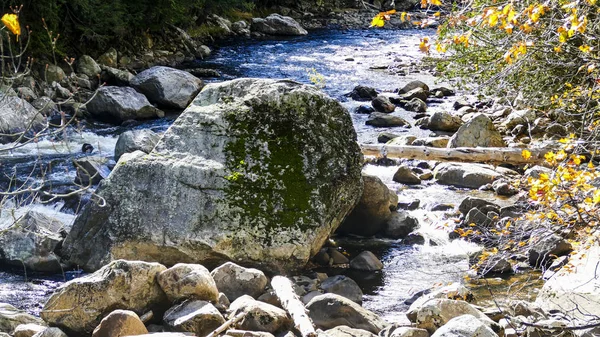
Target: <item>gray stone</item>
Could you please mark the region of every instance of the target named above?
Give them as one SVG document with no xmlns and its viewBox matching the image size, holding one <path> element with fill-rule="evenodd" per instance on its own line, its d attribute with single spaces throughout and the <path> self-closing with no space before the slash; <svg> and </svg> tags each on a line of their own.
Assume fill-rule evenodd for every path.
<svg viewBox="0 0 600 337">
<path fill-rule="evenodd" d="M 135 89 L 127 87 L 106 86 L 98 89 L 93 99 L 87 105 L 87 110 L 94 116 L 102 119 L 120 122 L 133 119 L 147 119 L 165 116 L 163 112 L 152 106 L 145 96 L 137 92 Z"/>
<path fill-rule="evenodd" d="M 427 330 L 423 329 L 416 328 L 410 327 L 398 327 L 400 328 L 395 329 L 389 337 L 429 337 L 429 334 Z"/>
<path fill-rule="evenodd" d="M 127 310 L 115 310 L 105 317 L 102 320 L 98 326 L 94 330 L 91 337 L 110 337 L 131 336 L 147 334 L 148 330 L 135 312 Z"/>
<path fill-rule="evenodd" d="M 416 81 L 412 81 L 407 84 L 402 88 L 398 89 L 398 93 L 400 94 L 404 94 L 409 92 L 414 89 L 419 88 L 423 89 L 426 93 L 429 93 L 429 88 L 426 84 L 421 81 L 415 80 Z"/>
<path fill-rule="evenodd" d="M 411 135 L 406 135 L 404 136 L 397 136 L 391 139 L 386 142 L 387 145 L 400 145 L 398 146 L 411 145 L 417 138 L 418 137 Z M 378 136 L 378 140 L 379 142 L 379 138 Z M 380 136 L 381 138 L 381 133 Z"/>
<path fill-rule="evenodd" d="M 552 174 L 552 169 L 545 167 L 536 165 L 528 169 L 524 172 L 524 174 L 523 178 L 526 179 L 530 178 L 539 179 L 542 174 L 546 174 L 549 178 Z"/>
<path fill-rule="evenodd" d="M 381 231 L 386 222 L 392 217 L 392 209 L 397 208 L 398 199 L 397 195 L 386 186 L 378 177 L 366 175 L 363 175 L 364 191 L 359 202 L 341 225 L 337 232 L 366 236 L 371 236 Z"/>
<path fill-rule="evenodd" d="M 159 284 L 171 302 L 177 302 L 183 299 L 195 299 L 215 302 L 218 300 L 219 294 L 216 283 L 211 274 L 204 266 L 196 264 L 189 264 L 179 263 L 160 273 L 157 278 Z"/>
<path fill-rule="evenodd" d="M 244 295 L 248 295 L 253 297 L 257 297 L 264 292 L 264 290 L 268 282 L 267 278 L 263 272 L 257 269 L 251 268 L 245 268 L 231 262 L 227 262 L 213 270 L 211 274 L 215 281 L 217 288 L 226 295 L 229 300 L 233 301 Z"/>
<path fill-rule="evenodd" d="M 34 337 L 68 337 L 66 333 L 61 330 L 60 328 L 54 327 L 51 327 L 47 328 L 42 331 L 35 334 Z"/>
<path fill-rule="evenodd" d="M 401 99 L 409 101 L 413 99 L 413 98 L 417 98 L 424 102 L 426 101 L 429 95 L 430 94 L 421 87 L 417 88 L 413 89 L 405 93 L 400 95 Z"/>
<path fill-rule="evenodd" d="M 37 94 L 31 89 L 26 87 L 19 87 L 16 89 L 17 93 L 18 97 L 19 97 L 29 102 L 32 102 L 38 98 Z"/>
<path fill-rule="evenodd" d="M 127 131 L 120 135 L 115 146 L 115 151 L 114 160 L 118 161 L 123 154 L 133 152 L 138 150 L 147 154 L 152 151 L 160 139 L 160 135 L 149 129 L 144 129 L 140 130 L 133 130 Z"/>
<path fill-rule="evenodd" d="M 509 130 L 512 129 L 518 125 L 524 125 L 533 124 L 536 118 L 536 113 L 532 110 L 526 109 L 524 110 L 517 110 L 510 113 L 505 120 L 501 125 Z"/>
<path fill-rule="evenodd" d="M 44 116 L 50 116 L 54 114 L 58 113 L 58 109 L 55 107 L 57 106 L 55 102 L 53 102 L 51 98 L 46 96 L 41 96 L 35 100 L 31 103 L 33 107 L 38 110 Z"/>
<path fill-rule="evenodd" d="M 356 303 L 344 297 L 333 294 L 324 294 L 313 298 L 306 306 L 309 312 L 309 316 L 312 320 L 317 328 L 324 329 L 331 329 L 340 326 L 345 325 L 351 328 L 366 330 L 377 335 L 385 326 L 386 322 L 371 311 L 366 310 Z"/>
<path fill-rule="evenodd" d="M 56 219 L 34 210 L 30 210 L 13 224 L 12 218 L 7 224 L 0 223 L 0 261 L 17 267 L 21 267 L 25 266 L 28 270 L 44 272 L 61 272 L 62 268 L 59 257 L 55 253 L 66 232 L 66 225 L 60 220 Z"/>
<path fill-rule="evenodd" d="M 231 318 L 243 312 L 245 315 L 243 321 L 237 326 L 243 330 L 262 331 L 269 332 L 274 334 L 285 331 L 293 325 L 291 320 L 288 316 L 286 311 L 282 309 L 269 304 L 254 300 L 251 296 L 244 295 L 231 303 L 229 317 Z"/>
<path fill-rule="evenodd" d="M 461 203 L 459 206 L 459 210 L 461 213 L 466 215 L 471 209 L 476 208 L 480 209 L 485 208 L 492 206 L 495 209 L 500 209 L 500 207 L 496 204 L 490 201 L 484 199 L 472 197 L 466 197 Z"/>
<path fill-rule="evenodd" d="M 117 309 L 130 310 L 140 315 L 152 310 L 158 312 L 167 300 L 166 296 L 157 281 L 158 274 L 167 268 L 157 263 L 118 260 L 111 263 L 94 273 L 74 279 L 60 286 L 48 300 L 41 313 L 41 317 L 50 325 L 59 327 L 75 335 L 90 335 L 98 325 L 103 317 Z"/>
<path fill-rule="evenodd" d="M 383 270 L 383 264 L 372 252 L 368 251 L 364 251 L 350 261 L 350 267 L 353 269 L 371 271 Z"/>
<path fill-rule="evenodd" d="M 429 130 L 440 131 L 448 131 L 452 132 L 456 131 L 460 128 L 463 123 L 460 117 L 451 115 L 451 114 L 444 112 L 436 112 L 430 116 L 428 126 Z"/>
<path fill-rule="evenodd" d="M 540 267 L 546 264 L 556 256 L 561 256 L 571 252 L 573 249 L 572 245 L 566 240 L 556 234 L 547 232 L 542 230 L 537 232 L 532 233 L 529 243 L 529 262 L 531 266 Z"/>
<path fill-rule="evenodd" d="M 84 157 L 73 160 L 77 173 L 75 183 L 84 186 L 96 185 L 109 176 L 110 170 L 107 165 L 109 161 L 108 159 L 102 156 L 91 156 L 89 157 Z"/>
<path fill-rule="evenodd" d="M 134 75 L 128 71 L 106 66 L 102 66 L 101 80 L 106 83 L 110 85 L 121 86 L 129 86 L 132 80 L 134 79 L 135 75 Z"/>
<path fill-rule="evenodd" d="M 343 325 L 324 331 L 323 335 L 330 337 L 376 337 L 377 335 L 365 330 L 351 328 Z"/>
<path fill-rule="evenodd" d="M 308 34 L 308 32 L 296 21 L 293 18 L 276 14 L 272 14 L 263 19 L 261 18 L 253 18 L 251 27 L 252 31 L 270 35 L 299 36 Z"/>
<path fill-rule="evenodd" d="M 48 327 L 38 324 L 33 323 L 29 323 L 27 324 L 23 324 L 19 325 L 14 329 L 13 336 L 16 337 L 31 337 L 37 333 L 38 333 L 46 329 Z"/>
<path fill-rule="evenodd" d="M 495 128 L 490 118 L 483 114 L 477 114 L 466 123 L 460 127 L 450 140 L 448 148 L 467 147 L 505 147 L 506 145 L 500 133 Z"/>
<path fill-rule="evenodd" d="M 83 74 L 91 78 L 96 78 L 102 71 L 100 67 L 92 57 L 88 55 L 83 55 L 78 59 L 76 67 L 76 71 L 81 74 Z"/>
<path fill-rule="evenodd" d="M 27 139 L 32 138 L 38 132 L 44 129 L 48 125 L 43 116 L 32 105 L 25 100 L 15 96 L 0 93 L 0 135 L 0 143 L 6 143 L 17 139 L 22 135 Z"/>
<path fill-rule="evenodd" d="M 168 67 L 156 66 L 139 73 L 131 82 L 131 86 L 145 95 L 150 102 L 169 108 L 177 108 L 181 109 L 186 108 L 200 91 L 204 85 L 203 81 L 187 72 Z"/>
<path fill-rule="evenodd" d="M 398 168 L 393 177 L 393 181 L 409 185 L 416 185 L 421 184 L 421 179 L 408 167 L 403 165 Z"/>
<path fill-rule="evenodd" d="M 349 299 L 359 304 L 363 303 L 362 302 L 362 298 L 363 294 L 360 288 L 357 283 L 353 280 L 345 276 L 341 275 L 336 275 L 338 276 L 333 276 L 326 279 L 321 283 L 320 288 L 326 293 L 331 293 L 339 295 Z"/>
<path fill-rule="evenodd" d="M 464 315 L 472 315 L 488 327 L 499 330 L 499 326 L 484 314 L 468 303 L 464 301 L 460 301 L 448 299 L 441 299 L 435 298 L 416 306 L 413 304 L 407 313 L 409 319 L 416 324 L 416 327 L 428 330 L 431 334 L 454 318 Z"/>
<path fill-rule="evenodd" d="M 401 101 L 400 104 L 405 110 L 413 112 L 423 113 L 427 111 L 427 105 L 424 101 L 420 99 L 415 97 L 408 101 Z"/>
<path fill-rule="evenodd" d="M 11 305 L 6 303 L 0 303 L 0 332 L 11 333 L 20 325 L 27 324 L 46 325 L 43 320 L 18 309 Z"/>
<path fill-rule="evenodd" d="M 511 196 L 517 194 L 519 191 L 519 189 L 513 186 L 508 180 L 504 179 L 500 179 L 493 182 L 492 185 L 493 190 L 499 195 L 502 196 Z"/>
<path fill-rule="evenodd" d="M 446 148 L 448 143 L 449 143 L 450 137 L 444 136 L 440 137 L 435 137 L 419 138 L 414 140 L 411 145 L 416 146 L 424 146 L 438 148 Z"/>
<path fill-rule="evenodd" d="M 384 236 L 394 239 L 403 239 L 416 229 L 419 225 L 418 219 L 410 215 L 406 212 L 395 212 L 392 217 L 387 223 L 384 229 Z"/>
<path fill-rule="evenodd" d="M 445 185 L 453 185 L 459 187 L 464 187 L 473 189 L 477 189 L 487 184 L 492 184 L 497 179 L 503 177 L 503 174 L 497 171 L 491 166 L 487 165 L 464 163 L 442 163 L 435 168 L 434 173 L 434 178 L 438 180 L 438 183 Z"/>
<path fill-rule="evenodd" d="M 117 60 L 118 56 L 117 50 L 113 48 L 110 48 L 110 49 L 99 57 L 97 61 L 100 65 L 102 65 L 115 68 L 118 64 Z"/>
<path fill-rule="evenodd" d="M 475 316 L 466 314 L 466 315 L 459 316 L 452 319 L 430 336 L 432 337 L 499 337 L 494 331 Z"/>
<path fill-rule="evenodd" d="M 371 101 L 375 99 L 378 95 L 377 90 L 373 88 L 365 86 L 361 86 L 359 85 L 354 88 L 347 96 L 348 96 L 357 101 Z"/>
<path fill-rule="evenodd" d="M 63 69 L 62 68 L 58 66 L 53 64 L 49 64 L 44 71 L 44 78 L 49 85 L 53 82 L 59 83 L 65 79 L 66 75 Z"/>
<path fill-rule="evenodd" d="M 205 301 L 200 301 L 188 300 L 169 309 L 164 315 L 163 320 L 168 327 L 174 331 L 194 333 L 196 336 L 203 337 L 207 335 L 226 321 L 217 308 L 210 303 Z"/>
<path fill-rule="evenodd" d="M 410 123 L 404 119 L 398 116 L 394 116 L 389 114 L 375 112 L 370 115 L 368 119 L 364 124 L 369 125 L 376 127 L 392 127 L 405 126 L 410 127 Z"/>
<path fill-rule="evenodd" d="M 374 99 L 373 99 L 371 103 L 374 109 L 379 112 L 384 113 L 389 113 L 393 112 L 396 108 L 396 106 L 390 102 L 389 98 L 385 96 L 378 96 Z"/>
</svg>

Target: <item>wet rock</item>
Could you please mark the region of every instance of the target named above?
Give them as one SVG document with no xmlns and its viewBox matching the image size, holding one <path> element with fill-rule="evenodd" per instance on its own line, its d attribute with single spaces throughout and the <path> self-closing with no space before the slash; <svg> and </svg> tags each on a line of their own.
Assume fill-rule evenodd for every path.
<svg viewBox="0 0 600 337">
<path fill-rule="evenodd" d="M 37 94 L 31 89 L 26 87 L 20 87 L 16 89 L 16 90 L 18 97 L 19 97 L 29 102 L 32 102 L 38 98 Z"/>
<path fill-rule="evenodd" d="M 164 116 L 163 112 L 152 106 L 145 96 L 139 93 L 134 88 L 124 87 L 107 86 L 99 88 L 94 98 L 87 104 L 87 109 L 92 115 L 101 119 L 119 122 L 133 119 L 133 120 L 154 118 Z"/>
<path fill-rule="evenodd" d="M 410 92 L 410 91 L 418 88 L 423 89 L 424 92 L 429 93 L 429 88 L 425 83 L 421 81 L 415 80 L 416 81 L 412 81 L 407 84 L 402 88 L 398 89 L 398 93 L 402 95 L 403 94 Z"/>
<path fill-rule="evenodd" d="M 552 169 L 545 167 L 536 165 L 526 170 L 524 174 L 523 178 L 526 179 L 530 178 L 539 179 L 542 174 L 546 174 L 549 178 L 550 177 L 552 173 Z"/>
<path fill-rule="evenodd" d="M 131 82 L 131 86 L 145 95 L 150 102 L 169 108 L 185 109 L 190 103 L 200 91 L 204 85 L 203 81 L 187 72 L 168 67 L 156 66 L 139 73 Z"/>
<path fill-rule="evenodd" d="M 97 59 L 97 63 L 101 65 L 102 65 L 115 68 L 118 64 L 117 60 L 118 54 L 116 49 L 112 48 L 111 47 L 108 51 L 103 54 Z"/>
<path fill-rule="evenodd" d="M 350 261 L 350 268 L 358 270 L 375 271 L 383 269 L 383 264 L 372 252 L 368 251 L 364 251 Z"/>
<path fill-rule="evenodd" d="M 442 204 L 437 204 L 433 205 L 430 209 L 432 211 L 450 211 L 454 210 L 455 206 L 454 204 L 444 203 L 440 203 Z"/>
<path fill-rule="evenodd" d="M 454 90 L 449 88 L 443 87 L 439 87 L 431 90 L 433 93 L 439 92 L 444 96 L 453 96 L 456 94 Z"/>
<path fill-rule="evenodd" d="M 0 93 L 0 135 L 0 143 L 6 143 L 18 139 L 21 134 L 25 134 L 27 140 L 38 132 L 44 129 L 48 125 L 44 118 L 30 103 L 23 99 L 15 96 Z"/>
<path fill-rule="evenodd" d="M 410 123 L 404 119 L 400 117 L 382 113 L 375 112 L 371 114 L 365 124 L 370 125 L 376 127 L 392 127 L 405 126 L 410 127 Z"/>
<path fill-rule="evenodd" d="M 286 80 L 250 79 L 208 84 L 188 109 L 176 120 L 149 155 L 121 161 L 96 193 L 107 201 L 106 208 L 89 202 L 75 221 L 72 232 L 65 241 L 63 251 L 71 260 L 87 270 L 94 270 L 110 259 L 123 258 L 158 261 L 171 265 L 181 261 L 201 263 L 213 266 L 228 260 L 250 265 L 260 264 L 264 270 L 279 271 L 303 267 L 360 199 L 363 187 L 361 175 L 362 156 L 349 113 L 338 103 L 314 87 Z M 95 232 L 93 243 L 84 238 L 89 231 Z M 168 233 L 166 244 L 164 233 Z"/>
<path fill-rule="evenodd" d="M 492 166 L 487 165 L 463 163 L 442 163 L 435 168 L 434 173 L 434 178 L 438 180 L 438 183 L 445 185 L 453 185 L 459 187 L 464 187 L 473 189 L 477 189 L 484 185 L 493 183 L 498 178 L 503 177 L 502 173 L 494 170 Z"/>
<path fill-rule="evenodd" d="M 147 334 L 148 330 L 135 312 L 127 310 L 115 310 L 105 317 L 95 329 L 92 334 L 92 337 L 104 337 L 127 336 L 131 336 Z"/>
<path fill-rule="evenodd" d="M 194 333 L 197 336 L 203 337 L 207 335 L 226 321 L 218 310 L 212 304 L 205 301 L 192 300 L 188 300 L 169 309 L 164 315 L 163 320 L 168 327 L 174 331 Z"/>
<path fill-rule="evenodd" d="M 401 136 L 395 137 L 387 142 L 387 145 L 399 145 L 397 146 L 411 145 L 417 138 L 417 137 L 410 135 L 404 135 L 406 136 Z"/>
<path fill-rule="evenodd" d="M 398 199 L 397 195 L 388 188 L 378 177 L 366 175 L 363 175 L 364 191 L 359 202 L 337 230 L 341 233 L 352 234 L 364 236 L 371 236 L 381 231 L 384 225 L 392 217 L 392 211 L 397 205 Z"/>
<path fill-rule="evenodd" d="M 345 276 L 341 275 L 336 275 L 338 276 L 333 276 L 326 279 L 321 283 L 320 288 L 326 293 L 331 293 L 339 295 L 349 299 L 361 305 L 362 301 L 363 294 L 357 283 L 353 280 Z"/>
<path fill-rule="evenodd" d="M 343 325 L 324 331 L 323 335 L 330 337 L 376 337 L 376 335 L 368 331 L 359 329 L 354 329 Z"/>
<path fill-rule="evenodd" d="M 114 160 L 118 161 L 123 154 L 133 152 L 138 150 L 149 154 L 154 148 L 160 139 L 160 135 L 149 129 L 143 129 L 141 130 L 133 130 L 127 131 L 121 134 L 118 139 L 115 148 Z"/>
<path fill-rule="evenodd" d="M 373 99 L 371 103 L 374 109 L 379 112 L 384 113 L 389 113 L 393 112 L 396 108 L 396 106 L 390 102 L 389 98 L 385 96 L 378 96 L 374 99 Z"/>
<path fill-rule="evenodd" d="M 569 260 L 569 256 L 561 256 L 554 260 L 549 267 L 545 270 L 543 274 L 543 278 L 544 280 L 548 280 L 554 276 L 562 267 L 568 264 Z"/>
<path fill-rule="evenodd" d="M 46 96 L 43 96 L 36 99 L 32 102 L 31 101 L 32 106 L 36 108 L 43 116 L 51 116 L 58 113 L 57 105 L 53 102 L 51 98 Z M 60 125 L 60 122 L 55 124 Z"/>
<path fill-rule="evenodd" d="M 419 208 L 420 204 L 420 200 L 418 199 L 413 199 L 415 200 L 406 201 L 402 201 L 398 203 L 398 209 L 407 210 L 415 210 Z"/>
<path fill-rule="evenodd" d="M 400 104 L 402 108 L 408 111 L 420 113 L 423 113 L 427 111 L 427 105 L 424 101 L 416 97 L 408 101 L 401 101 Z"/>
<path fill-rule="evenodd" d="M 472 224 L 482 227 L 487 227 L 494 223 L 495 220 L 489 214 L 493 214 L 493 212 L 483 212 L 477 208 L 472 208 L 467 214 L 463 222 L 466 226 L 470 226 Z"/>
<path fill-rule="evenodd" d="M 250 35 L 250 31 L 249 29 L 250 27 L 246 21 L 241 20 L 235 22 L 231 24 L 231 29 L 235 34 L 240 35 Z"/>
<path fill-rule="evenodd" d="M 420 225 L 417 219 L 406 212 L 395 212 L 392 216 L 392 218 L 387 222 L 383 232 L 385 236 L 394 239 L 402 239 L 409 235 L 413 231 Z"/>
<path fill-rule="evenodd" d="M 185 71 L 199 78 L 219 78 L 223 75 L 217 70 L 213 69 L 198 68 L 194 68 L 192 69 L 186 69 Z"/>
<path fill-rule="evenodd" d="M 38 333 L 46 329 L 47 327 L 42 325 L 31 323 L 27 324 L 23 324 L 19 325 L 14 329 L 13 336 L 16 337 L 31 337 L 37 333 Z"/>
<path fill-rule="evenodd" d="M 402 241 L 403 244 L 408 245 L 423 245 L 425 244 L 425 240 L 424 236 L 418 233 L 411 233 L 405 237 Z"/>
<path fill-rule="evenodd" d="M 421 183 L 421 179 L 408 167 L 403 165 L 398 168 L 393 177 L 393 181 L 409 185 L 417 185 Z"/>
<path fill-rule="evenodd" d="M 328 254 L 330 257 L 334 265 L 344 264 L 348 264 L 349 263 L 349 259 L 344 255 L 336 249 L 332 248 L 328 249 Z"/>
<path fill-rule="evenodd" d="M 415 300 L 414 298 L 410 304 L 409 312 L 415 311 L 426 303 L 433 299 L 444 299 L 463 300 L 472 301 L 474 297 L 470 290 L 464 286 L 458 283 L 451 283 L 451 284 L 433 289 L 427 289 L 419 292 L 414 296 L 419 295 Z"/>
<path fill-rule="evenodd" d="M 454 318 L 464 315 L 472 315 L 477 320 L 486 326 L 498 331 L 500 327 L 493 321 L 481 312 L 465 301 L 460 301 L 448 299 L 440 299 L 436 298 L 428 301 L 419 306 L 412 305 L 407 314 L 409 319 L 416 324 L 416 327 L 428 330 L 431 334 L 446 324 Z"/>
<path fill-rule="evenodd" d="M 11 305 L 6 303 L 0 303 L 0 332 L 11 333 L 20 325 L 27 324 L 46 325 L 43 320 L 18 309 Z"/>
<path fill-rule="evenodd" d="M 251 27 L 252 31 L 270 35 L 299 36 L 308 34 L 308 32 L 303 28 L 293 18 L 276 14 L 272 14 L 263 19 L 261 18 L 253 18 Z"/>
<path fill-rule="evenodd" d="M 68 337 L 66 333 L 65 333 L 59 328 L 53 327 L 49 327 L 40 332 L 35 334 L 34 337 Z"/>
<path fill-rule="evenodd" d="M 454 102 L 453 107 L 455 110 L 459 110 L 464 107 L 471 107 L 472 109 L 473 105 L 465 98 L 463 97 L 458 99 Z"/>
<path fill-rule="evenodd" d="M 285 331 L 291 327 L 292 323 L 286 312 L 284 310 L 269 304 L 254 300 L 252 297 L 245 295 L 231 303 L 230 310 L 230 318 L 235 316 L 243 312 L 245 315 L 243 321 L 239 324 L 239 328 L 243 330 L 260 331 L 270 332 L 274 334 Z"/>
<path fill-rule="evenodd" d="M 539 267 L 544 265 L 554 258 L 556 256 L 561 256 L 570 253 L 573 249 L 572 245 L 567 241 L 561 237 L 555 234 L 548 233 L 544 231 L 540 231 L 532 234 L 530 239 L 529 260 L 530 266 Z"/>
<path fill-rule="evenodd" d="M 370 114 L 376 111 L 375 110 L 372 106 L 365 105 L 361 105 L 356 109 L 356 113 L 361 114 Z"/>
<path fill-rule="evenodd" d="M 466 197 L 461 203 L 459 206 L 459 210 L 461 213 L 466 215 L 471 209 L 476 208 L 480 209 L 485 208 L 492 205 L 493 209 L 500 209 L 500 207 L 496 204 L 487 200 L 479 198 L 471 197 Z"/>
<path fill-rule="evenodd" d="M 55 253 L 66 234 L 67 225 L 61 221 L 34 210 L 30 210 L 24 216 L 20 218 L 14 223 L 11 218 L 6 224 L 0 223 L 0 262 L 21 268 L 25 267 L 29 270 L 43 272 L 57 273 L 62 271 L 60 259 Z"/>
<path fill-rule="evenodd" d="M 424 102 L 426 101 L 429 95 L 429 93 L 422 88 L 420 87 L 411 90 L 405 93 L 400 95 L 401 99 L 405 100 L 410 101 L 414 98 L 418 98 L 420 100 Z"/>
<path fill-rule="evenodd" d="M 262 294 L 268 282 L 267 278 L 262 271 L 252 268 L 245 268 L 231 262 L 228 262 L 213 270 L 211 274 L 215 281 L 217 288 L 226 295 L 229 300 L 232 301 L 243 295 L 249 295 L 253 297 L 257 297 Z"/>
<path fill-rule="evenodd" d="M 505 179 L 501 179 L 493 182 L 492 185 L 493 190 L 499 195 L 502 196 L 511 196 L 516 194 L 520 191 L 516 188 L 506 180 Z"/>
<path fill-rule="evenodd" d="M 106 66 L 102 66 L 101 69 L 102 69 L 101 76 L 101 81 L 107 83 L 108 85 L 119 86 L 129 86 L 131 82 L 136 76 L 128 71 Z"/>
<path fill-rule="evenodd" d="M 477 273 L 485 277 L 488 276 L 502 274 L 509 274 L 513 272 L 512 266 L 509 261 L 505 258 L 501 256 L 494 256 L 487 258 L 484 260 L 481 259 L 481 252 L 477 252 L 469 256 L 469 266 L 476 266 Z"/>
<path fill-rule="evenodd" d="M 361 86 L 359 85 L 354 88 L 347 96 L 348 96 L 354 100 L 359 101 L 371 101 L 375 99 L 378 95 L 376 89 L 369 87 L 365 86 Z"/>
<path fill-rule="evenodd" d="M 158 274 L 167 268 L 157 263 L 117 260 L 105 266 L 96 272 L 70 281 L 59 287 L 46 303 L 41 313 L 42 319 L 51 325 L 59 327 L 73 334 L 91 334 L 98 325 L 103 317 L 116 309 L 130 310 L 140 315 L 152 310 L 158 312 L 167 299 L 157 280 Z"/>
<path fill-rule="evenodd" d="M 401 135 L 389 132 L 380 132 L 378 136 L 378 143 L 387 143 L 392 140 L 396 138 L 401 137 Z"/>
<path fill-rule="evenodd" d="M 102 71 L 100 67 L 92 57 L 88 55 L 82 55 L 78 60 L 76 65 L 76 69 L 77 73 L 83 74 L 91 78 L 96 78 Z"/>
<path fill-rule="evenodd" d="M 317 328 L 324 329 L 331 329 L 339 326 L 346 325 L 352 328 L 365 330 L 377 334 L 385 327 L 386 322 L 372 312 L 365 309 L 351 300 L 341 296 L 333 294 L 324 294 L 313 298 L 306 306 L 309 312 L 309 316 L 312 320 Z"/>
<path fill-rule="evenodd" d="M 500 133 L 495 128 L 490 118 L 483 114 L 477 114 L 466 123 L 459 128 L 455 135 L 452 136 L 448 145 L 449 148 L 464 147 L 505 147 L 506 145 Z"/>
<path fill-rule="evenodd" d="M 393 330 L 393 332 L 388 336 L 391 337 L 429 337 L 429 334 L 427 330 L 423 329 L 416 328 L 410 327 L 398 327 L 397 329 Z"/>
<path fill-rule="evenodd" d="M 428 137 L 426 138 L 419 138 L 413 141 L 411 145 L 416 146 L 424 146 L 438 148 L 446 148 L 448 143 L 449 143 L 450 137 Z"/>
<path fill-rule="evenodd" d="M 428 124 L 428 129 L 435 131 L 448 131 L 452 132 L 456 131 L 460 128 L 463 123 L 461 119 L 458 117 L 445 112 L 436 112 L 430 116 Z"/>
<path fill-rule="evenodd" d="M 432 337 L 458 337 L 456 336 L 465 337 L 499 337 L 489 326 L 473 315 L 466 314 L 461 316 L 456 317 L 450 320 L 443 326 L 433 333 Z"/>
<path fill-rule="evenodd" d="M 111 171 L 108 166 L 109 160 L 102 156 L 92 156 L 88 157 L 84 157 L 73 160 L 77 173 L 74 183 L 84 186 L 96 185 L 109 176 Z"/>
<path fill-rule="evenodd" d="M 208 270 L 204 266 L 196 264 L 189 264 L 179 263 L 162 272 L 158 276 L 158 282 L 170 301 L 175 302 L 189 298 L 214 302 L 218 301 L 219 293 L 215 281 Z"/>
</svg>

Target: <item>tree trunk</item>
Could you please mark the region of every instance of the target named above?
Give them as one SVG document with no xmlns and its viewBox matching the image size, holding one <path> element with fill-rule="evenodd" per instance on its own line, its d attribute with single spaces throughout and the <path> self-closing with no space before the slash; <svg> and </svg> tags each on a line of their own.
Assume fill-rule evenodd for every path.
<svg viewBox="0 0 600 337">
<path fill-rule="evenodd" d="M 300 332 L 303 337 L 316 337 L 317 335 L 312 322 L 308 315 L 304 306 L 294 291 L 292 283 L 288 278 L 281 276 L 274 276 L 271 282 L 271 285 L 282 306 L 290 315 L 296 327 Z"/>
</svg>

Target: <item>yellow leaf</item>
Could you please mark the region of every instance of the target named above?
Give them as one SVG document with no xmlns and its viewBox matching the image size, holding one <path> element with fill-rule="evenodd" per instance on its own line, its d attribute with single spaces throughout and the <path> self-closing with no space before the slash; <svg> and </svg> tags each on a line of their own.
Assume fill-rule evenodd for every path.
<svg viewBox="0 0 600 337">
<path fill-rule="evenodd" d="M 421 0 L 421 8 L 427 8 L 427 0 Z"/>
<path fill-rule="evenodd" d="M 488 23 L 490 27 L 495 27 L 498 23 L 499 14 L 496 12 L 495 12 L 491 14 L 488 19 Z"/>
<path fill-rule="evenodd" d="M 441 15 L 441 13 L 439 12 L 435 12 L 433 15 L 436 17 L 440 17 Z"/>
<path fill-rule="evenodd" d="M 21 35 L 21 30 L 17 15 L 15 14 L 4 14 L 1 19 L 2 23 L 14 34 L 17 36 L 17 41 L 19 36 Z"/>
<path fill-rule="evenodd" d="M 529 160 L 531 157 L 531 152 L 529 150 L 525 149 L 524 149 L 521 154 L 521 155 L 525 160 Z"/>
<path fill-rule="evenodd" d="M 429 0 L 429 3 L 432 5 L 438 6 L 442 6 L 442 4 L 441 0 Z"/>
<path fill-rule="evenodd" d="M 406 20 L 407 13 L 406 12 L 402 12 L 400 16 L 400 18 L 401 22 L 405 22 Z"/>
<path fill-rule="evenodd" d="M 419 45 L 419 49 L 421 52 L 429 54 L 430 46 L 428 42 L 429 42 L 429 38 L 425 37 L 423 38 L 422 38 L 420 43 Z"/>
<path fill-rule="evenodd" d="M 371 27 L 384 27 L 385 23 L 385 21 L 384 17 L 378 14 L 378 15 L 374 17 L 371 23 Z"/>
<path fill-rule="evenodd" d="M 583 45 L 578 48 L 584 53 L 589 53 L 593 48 L 588 45 Z"/>
</svg>

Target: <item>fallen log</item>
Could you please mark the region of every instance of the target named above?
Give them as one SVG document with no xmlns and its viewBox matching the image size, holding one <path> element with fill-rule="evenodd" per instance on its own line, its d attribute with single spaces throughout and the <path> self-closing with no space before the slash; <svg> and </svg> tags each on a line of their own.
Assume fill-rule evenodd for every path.
<svg viewBox="0 0 600 337">
<path fill-rule="evenodd" d="M 389 158 L 398 158 L 424 160 L 445 161 L 486 163 L 501 164 L 501 163 L 517 165 L 536 164 L 541 164 L 545 163 L 544 155 L 552 149 L 527 149 L 530 154 L 529 158 L 525 159 L 522 153 L 524 149 L 520 148 L 479 148 L 436 148 L 421 146 L 378 145 L 368 144 L 361 144 L 362 153 L 366 156 L 385 156 Z"/>
<path fill-rule="evenodd" d="M 290 315 L 296 327 L 303 337 L 316 337 L 317 335 L 313 324 L 306 311 L 306 309 L 298 297 L 293 289 L 293 286 L 291 282 L 288 278 L 281 276 L 274 276 L 271 282 L 271 285 L 282 306 Z"/>
</svg>

